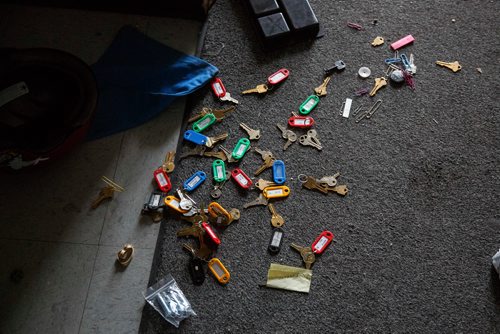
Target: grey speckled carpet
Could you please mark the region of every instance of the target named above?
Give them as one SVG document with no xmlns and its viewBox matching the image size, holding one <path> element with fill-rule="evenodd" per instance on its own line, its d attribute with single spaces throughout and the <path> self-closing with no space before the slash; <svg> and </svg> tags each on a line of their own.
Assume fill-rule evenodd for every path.
<svg viewBox="0 0 500 334">
<path fill-rule="evenodd" d="M 237 125 L 240 121 L 262 130 L 262 138 L 252 146 L 272 150 L 277 157 L 285 161 L 292 195 L 288 199 L 276 203 L 277 210 L 285 216 L 285 239 L 281 252 L 275 256 L 268 255 L 267 246 L 271 235 L 270 214 L 264 206 L 242 210 L 242 205 L 258 195 L 257 191 L 241 192 L 233 182 L 228 182 L 219 201 L 223 206 L 241 208 L 242 218 L 221 233 L 222 243 L 217 254 L 231 272 L 231 283 L 221 287 L 211 276 L 200 287 L 192 286 L 187 269 L 189 254 L 180 248 L 185 239 L 176 239 L 175 232 L 187 223 L 170 219 L 163 221 L 151 283 L 169 272 L 175 277 L 198 315 L 184 322 L 177 331 L 149 307 L 144 308 L 141 333 L 183 332 L 188 333 L 320 333 L 324 332 L 465 333 L 498 333 L 500 329 L 500 283 L 491 266 L 491 257 L 500 247 L 500 118 L 498 101 L 499 75 L 498 1 L 313 1 L 312 5 L 325 31 L 325 36 L 310 45 L 299 44 L 281 51 L 264 54 L 241 1 L 218 1 L 209 18 L 203 57 L 218 67 L 227 89 L 240 101 L 237 112 L 210 130 L 209 134 L 231 131 L 225 146 L 231 148 L 244 133 Z M 384 59 L 392 56 L 387 44 L 411 33 L 417 41 L 403 52 L 414 53 L 417 67 L 416 90 L 386 86 L 375 96 L 384 102 L 373 118 L 358 124 L 339 115 L 340 106 L 347 97 L 353 98 L 353 108 L 372 105 L 374 98 L 353 96 L 357 88 L 372 85 L 373 78 L 384 75 Z M 299 255 L 288 246 L 292 242 L 307 245 L 325 228 L 336 234 L 336 241 L 314 264 L 311 292 L 307 294 L 260 288 L 271 262 L 296 266 L 302 266 Z M 285 153 L 280 149 L 284 143 L 275 125 L 286 120 L 322 80 L 322 70 L 338 59 L 344 60 L 348 68 L 332 78 L 327 94 L 311 114 L 317 122 L 316 128 L 324 148 L 322 152 L 295 143 Z M 325 195 L 303 189 L 296 176 L 301 173 L 320 176 L 332 174 L 341 171 L 339 183 L 348 185 L 350 193 L 344 198 L 335 194 Z M 241 96 L 240 92 L 265 81 L 268 75 L 283 67 L 291 71 L 290 77 L 280 88 L 263 97 Z M 196 170 L 203 170 L 211 176 L 211 159 L 192 157 L 178 163 L 173 182 L 179 184 Z M 202 106 L 219 107 L 208 88 L 196 95 L 192 113 L 198 112 Z M 249 152 L 239 165 L 251 176 L 262 161 L 257 154 Z M 459 61 L 464 68 L 456 74 L 433 63 L 437 60 Z M 206 183 L 192 195 L 197 202 L 209 202 L 210 181 Z M 369 66 L 373 76 L 366 82 L 356 76 L 360 66 Z M 374 49 L 369 43 L 378 35 L 385 37 L 386 45 Z M 346 27 L 346 21 L 361 23 L 366 29 L 360 32 Z M 270 180 L 271 172 L 267 171 L 261 176 Z M 214 57 L 223 42 L 226 47 Z"/>
</svg>

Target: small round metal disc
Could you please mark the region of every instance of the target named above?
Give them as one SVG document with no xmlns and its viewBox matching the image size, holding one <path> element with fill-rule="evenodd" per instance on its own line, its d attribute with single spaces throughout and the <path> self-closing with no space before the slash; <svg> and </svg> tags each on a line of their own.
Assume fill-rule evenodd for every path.
<svg viewBox="0 0 500 334">
<path fill-rule="evenodd" d="M 361 67 L 358 71 L 358 75 L 362 78 L 368 78 L 371 74 L 371 70 L 367 67 Z"/>
</svg>

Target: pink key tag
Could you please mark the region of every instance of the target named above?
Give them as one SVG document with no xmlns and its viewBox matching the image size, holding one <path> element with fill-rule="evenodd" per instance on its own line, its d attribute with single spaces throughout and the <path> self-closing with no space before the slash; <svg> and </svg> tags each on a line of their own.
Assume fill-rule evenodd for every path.
<svg viewBox="0 0 500 334">
<path fill-rule="evenodd" d="M 267 80 L 269 85 L 275 85 L 287 79 L 289 75 L 289 70 L 288 70 L 284 68 L 281 69 L 269 76 Z"/>
<path fill-rule="evenodd" d="M 390 47 L 394 50 L 396 50 L 414 42 L 415 39 L 414 38 L 412 35 L 408 35 L 403 38 L 391 44 Z"/>
</svg>

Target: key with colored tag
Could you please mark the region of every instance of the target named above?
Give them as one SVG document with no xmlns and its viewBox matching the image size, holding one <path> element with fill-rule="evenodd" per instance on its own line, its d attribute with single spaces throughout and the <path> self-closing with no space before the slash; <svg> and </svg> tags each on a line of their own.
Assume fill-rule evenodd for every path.
<svg viewBox="0 0 500 334">
<path fill-rule="evenodd" d="M 185 139 L 194 143 L 198 145 L 206 145 L 208 141 L 208 137 L 192 130 L 186 130 L 183 136 L 184 138 Z"/>
<path fill-rule="evenodd" d="M 237 143 L 234 149 L 233 148 L 232 157 L 236 160 L 240 160 L 250 148 L 250 140 L 246 138 L 241 138 Z"/>
<path fill-rule="evenodd" d="M 180 213 L 185 213 L 189 211 L 190 210 L 184 210 L 180 208 L 180 199 L 174 196 L 169 196 L 165 197 L 164 201 L 167 206 Z"/>
<path fill-rule="evenodd" d="M 262 194 L 265 198 L 270 199 L 277 198 L 281 198 L 289 196 L 290 192 L 290 189 L 286 186 L 272 186 L 264 189 Z"/>
<path fill-rule="evenodd" d="M 244 189 L 249 189 L 252 185 L 253 183 L 249 176 L 245 173 L 239 168 L 235 168 L 231 173 L 232 178 L 233 178 L 238 185 Z"/>
<path fill-rule="evenodd" d="M 278 84 L 282 82 L 288 78 L 289 74 L 289 70 L 283 68 L 272 74 L 268 77 L 267 82 L 268 84 L 273 86 Z"/>
<path fill-rule="evenodd" d="M 268 250 L 269 252 L 274 255 L 279 253 L 281 246 L 283 238 L 284 233 L 282 229 L 280 228 L 274 228 L 273 231 L 270 242 L 269 241 Z"/>
<path fill-rule="evenodd" d="M 311 247 L 312 251 L 316 254 L 322 254 L 327 247 L 332 241 L 334 237 L 334 235 L 332 232 L 324 230 L 319 236 L 318 236 L 312 244 Z"/>
<path fill-rule="evenodd" d="M 205 130 L 210 127 L 213 123 L 215 123 L 217 119 L 215 115 L 211 113 L 208 113 L 200 119 L 194 123 L 192 127 L 195 132 L 201 132 Z"/>
<path fill-rule="evenodd" d="M 320 98 L 316 95 L 311 95 L 300 105 L 299 110 L 300 114 L 305 115 L 309 114 L 317 105 L 319 102 Z"/>
<path fill-rule="evenodd" d="M 210 220 L 210 221 L 218 224 L 229 225 L 233 220 L 231 213 L 221 206 L 219 203 L 215 202 L 211 202 L 208 206 L 208 212 Z"/>
<path fill-rule="evenodd" d="M 302 128 L 309 128 L 313 126 L 315 122 L 313 118 L 309 116 L 293 116 L 289 118 L 288 122 L 289 126 L 293 127 Z"/>
<path fill-rule="evenodd" d="M 220 240 L 211 227 L 208 222 L 202 222 L 202 226 L 209 238 L 215 245 L 220 245 L 221 241 Z"/>
<path fill-rule="evenodd" d="M 154 171 L 154 180 L 155 178 L 157 184 L 161 191 L 166 193 L 170 191 L 172 187 L 171 182 L 169 178 L 167 173 L 160 167 Z"/>
<path fill-rule="evenodd" d="M 206 179 L 206 173 L 202 171 L 198 171 L 191 176 L 183 183 L 183 187 L 186 191 L 190 192 L 194 190 L 202 184 Z"/>
<path fill-rule="evenodd" d="M 215 182 L 219 182 L 217 183 L 224 182 L 226 179 L 226 173 L 225 164 L 223 160 L 218 159 L 213 161 L 212 165 L 213 171 L 213 175 Z"/>
<path fill-rule="evenodd" d="M 272 167 L 273 173 L 273 179 L 276 184 L 280 185 L 286 182 L 286 170 L 284 162 L 281 160 L 275 160 Z"/>
<path fill-rule="evenodd" d="M 230 278 L 230 274 L 229 272 L 218 258 L 212 258 L 208 263 L 208 267 L 211 273 L 212 273 L 219 283 L 223 284 L 227 284 L 229 282 Z"/>
<path fill-rule="evenodd" d="M 212 90 L 216 96 L 219 100 L 224 101 L 229 101 L 234 103 L 237 104 L 239 103 L 236 99 L 232 98 L 229 92 L 227 92 L 225 87 L 222 82 L 223 81 L 219 78 L 217 77 L 212 80 L 211 85 Z"/>
</svg>

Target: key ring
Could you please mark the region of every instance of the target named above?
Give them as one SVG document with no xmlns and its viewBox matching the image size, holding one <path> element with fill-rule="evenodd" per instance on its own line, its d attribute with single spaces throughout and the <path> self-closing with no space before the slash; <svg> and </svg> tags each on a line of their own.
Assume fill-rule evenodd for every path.
<svg viewBox="0 0 500 334">
<path fill-rule="evenodd" d="M 308 176 L 304 174 L 300 174 L 298 175 L 298 179 L 301 183 L 305 183 L 307 180 Z"/>
</svg>

